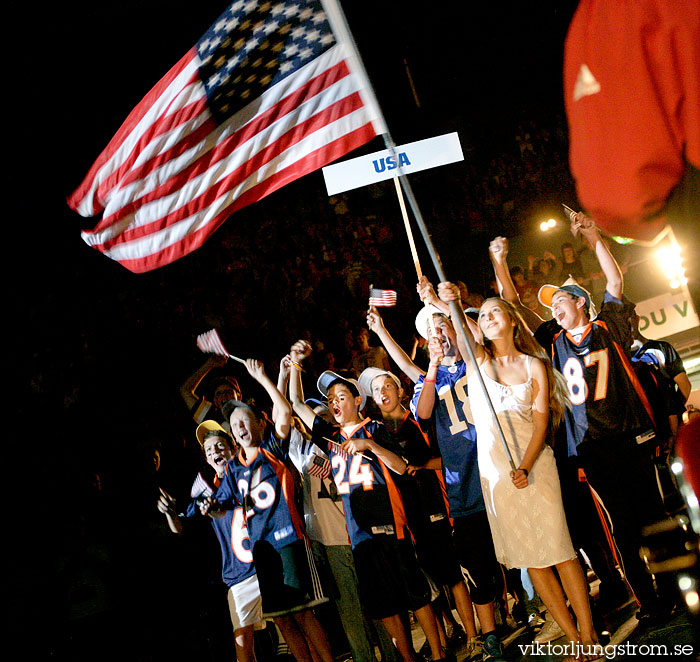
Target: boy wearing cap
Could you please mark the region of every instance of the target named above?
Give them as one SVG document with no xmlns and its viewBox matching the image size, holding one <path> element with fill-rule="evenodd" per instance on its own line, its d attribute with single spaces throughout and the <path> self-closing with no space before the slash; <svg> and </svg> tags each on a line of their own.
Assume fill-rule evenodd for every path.
<svg viewBox="0 0 700 662">
<path fill-rule="evenodd" d="M 447 659 L 440 643 L 435 617 L 430 604 L 430 587 L 417 562 L 406 528 L 407 523 L 403 503 L 393 474 L 404 474 L 407 465 L 397 453 L 378 444 L 374 438 L 382 424 L 360 416 L 366 398 L 355 379 L 346 379 L 330 371 L 323 372 L 318 381 L 319 391 L 327 397 L 330 410 L 339 427 L 333 426 L 314 413 L 301 397 L 300 380 L 301 363 L 311 354 L 309 342 L 300 340 L 291 347 L 290 356 L 294 368 L 290 383 L 290 398 L 295 412 L 312 431 L 312 441 L 330 456 L 335 485 L 343 500 L 345 515 L 359 582 L 361 598 L 370 617 L 380 619 L 406 662 L 416 660 L 410 636 L 400 616 L 407 608 L 413 611 L 429 642 L 433 660 Z"/>
<path fill-rule="evenodd" d="M 595 253 L 607 281 L 601 312 L 595 317 L 589 293 L 571 278 L 561 286 L 543 285 L 539 293 L 540 302 L 552 310 L 553 319 L 546 322 L 530 312 L 527 321 L 535 331 L 535 337 L 546 350 L 551 350 L 554 367 L 564 375 L 573 409 L 565 411 L 565 427 L 568 455 L 577 457 L 588 481 L 602 499 L 613 523 L 614 535 L 624 562 L 624 571 L 642 607 L 637 618 L 650 621 L 663 614 L 664 608 L 658 601 L 652 580 L 638 554 L 643 526 L 666 517 L 653 467 L 645 448 L 655 435 L 651 408 L 631 365 L 628 354 L 631 344 L 630 307 L 622 302 L 623 278 L 616 262 L 592 221 L 581 212 L 571 214 L 571 229 L 574 234 L 579 232 Z M 491 242 L 490 255 L 506 301 L 519 305 L 518 297 L 507 274 L 507 243 L 502 237 Z"/>
<path fill-rule="evenodd" d="M 446 586 L 451 589 L 459 616 L 464 625 L 469 642 L 469 658 L 477 654 L 480 647 L 476 642 L 476 629 L 472 605 L 453 546 L 451 523 L 447 496 L 439 451 L 431 447 L 429 437 L 420 427 L 409 411 L 402 404 L 403 390 L 400 380 L 393 373 L 371 367 L 363 371 L 359 378 L 360 386 L 372 397 L 382 414 L 384 425 L 375 436 L 378 443 L 387 446 L 398 446 L 408 465 L 406 474 L 399 484 L 406 509 L 408 524 L 414 537 L 418 557 L 423 569 L 438 586 Z M 447 617 L 454 621 L 451 612 L 446 610 Z"/>
<path fill-rule="evenodd" d="M 230 615 L 234 631 L 236 659 L 242 662 L 255 662 L 253 629 L 262 623 L 261 597 L 252 556 L 245 542 L 248 538 L 244 515 L 241 506 L 227 511 L 219 518 L 210 520 L 220 545 L 222 556 L 222 579 L 229 589 L 227 594 Z M 207 463 L 217 472 L 212 485 L 208 484 L 199 473 L 191 491 L 192 499 L 184 516 L 191 517 L 199 512 L 199 503 L 215 492 L 224 476 L 224 467 L 233 456 L 233 444 L 230 437 L 216 421 L 206 420 L 197 427 L 196 435 L 204 453 Z M 175 509 L 175 502 L 163 489 L 158 504 L 159 511 L 164 514 L 172 531 L 178 534 L 182 534 L 182 523 Z"/>
<path fill-rule="evenodd" d="M 264 414 L 256 408 L 236 400 L 228 401 L 222 408 L 240 450 L 225 466 L 221 484 L 213 499 L 208 499 L 202 510 L 215 518 L 242 503 L 248 528 L 249 540 L 248 549 L 256 568 L 262 599 L 263 615 L 274 619 L 294 656 L 300 662 L 310 662 L 314 657 L 325 662 L 332 662 L 333 658 L 327 637 L 310 608 L 327 600 L 314 597 L 313 569 L 309 567 L 303 523 L 296 509 L 293 476 L 285 464 L 292 412 L 289 404 L 266 374 L 260 362 L 248 358 L 245 365 L 249 373 L 267 392 L 273 403 L 272 426 Z"/>
</svg>

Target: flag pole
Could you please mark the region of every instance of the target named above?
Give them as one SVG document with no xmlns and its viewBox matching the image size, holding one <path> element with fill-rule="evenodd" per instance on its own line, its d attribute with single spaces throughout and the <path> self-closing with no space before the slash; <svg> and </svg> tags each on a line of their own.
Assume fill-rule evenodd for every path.
<svg viewBox="0 0 700 662">
<path fill-rule="evenodd" d="M 372 124 L 377 134 L 382 136 L 385 146 L 390 152 L 398 165 L 398 179 L 418 226 L 440 282 L 447 281 L 442 264 L 420 210 L 411 186 L 403 171 L 396 153 L 396 145 L 390 134 L 354 39 L 350 31 L 346 18 L 338 0 L 320 0 L 330 25 L 338 41 L 347 51 L 348 66 L 360 82 L 359 93 L 368 110 L 372 115 Z M 514 471 L 517 469 L 476 360 L 468 335 L 469 331 L 464 320 L 464 312 L 459 309 L 456 302 L 452 301 L 449 304 L 452 321 L 460 320 L 456 330 L 461 334 L 485 397 L 511 467 Z"/>
<path fill-rule="evenodd" d="M 396 175 L 393 179 L 395 186 L 404 224 L 410 247 L 417 276 L 419 281 L 423 276 L 410 222 L 407 212 L 404 198 L 399 180 Z M 429 327 L 432 335 L 436 335 L 435 324 L 430 309 L 430 305 L 426 300 L 425 305 Z"/>
</svg>

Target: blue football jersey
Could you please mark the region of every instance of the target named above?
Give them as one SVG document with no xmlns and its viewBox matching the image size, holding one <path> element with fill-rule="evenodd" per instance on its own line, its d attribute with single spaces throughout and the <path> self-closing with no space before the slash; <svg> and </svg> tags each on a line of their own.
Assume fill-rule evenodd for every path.
<svg viewBox="0 0 700 662">
<path fill-rule="evenodd" d="M 243 509 L 240 505 L 231 510 L 227 510 L 222 518 L 210 518 L 211 523 L 220 545 L 222 557 L 222 580 L 228 587 L 232 587 L 254 575 L 256 571 L 254 566 L 250 542 Z M 191 517 L 200 513 L 195 500 L 188 505 L 186 516 Z M 215 485 L 212 490 L 217 490 Z"/>
<path fill-rule="evenodd" d="M 339 428 L 317 417 L 313 424 L 312 441 L 330 457 L 333 477 L 338 493 L 342 498 L 349 538 L 353 547 L 375 535 L 388 535 L 403 539 L 406 517 L 403 502 L 392 471 L 370 451 L 365 451 L 360 455 L 349 455 L 338 447 L 348 438 L 373 438 L 377 431 L 384 425 L 366 418 L 348 436 Z"/>
<path fill-rule="evenodd" d="M 255 449 L 247 449 L 248 457 L 241 451 L 226 465 L 225 476 L 217 493 L 216 497 L 224 507 L 230 507 L 234 504 L 243 504 L 251 543 L 253 545 L 260 540 L 268 541 L 275 549 L 279 549 L 304 537 L 304 528 L 295 504 L 295 492 L 293 476 L 285 464 L 285 453 L 274 435 L 274 431 L 270 430 L 260 446 Z"/>
<path fill-rule="evenodd" d="M 563 375 L 568 387 L 572 408 L 565 413 L 568 454 L 577 455 L 576 447 L 585 441 L 602 441 L 623 435 L 638 437 L 640 441 L 654 437 L 654 431 L 650 406 L 631 364 L 627 349 L 632 344 L 629 322 L 629 308 L 606 292 L 600 314 L 584 328 L 581 337 L 577 339 L 569 332 L 560 328 L 554 319 L 543 323 L 534 335 L 543 347 L 551 349 L 553 365 Z"/>
<path fill-rule="evenodd" d="M 476 433 L 469 404 L 466 367 L 465 362 L 461 361 L 451 366 L 439 366 L 435 385 L 437 397 L 432 417 L 435 427 L 435 434 L 442 459 L 443 469 L 451 517 L 461 517 L 485 510 L 478 468 L 477 454 Z M 412 413 L 416 416 L 416 406 L 424 384 L 424 377 L 421 376 L 415 386 L 410 406 Z M 418 420 L 424 431 L 429 427 L 430 421 Z"/>
</svg>

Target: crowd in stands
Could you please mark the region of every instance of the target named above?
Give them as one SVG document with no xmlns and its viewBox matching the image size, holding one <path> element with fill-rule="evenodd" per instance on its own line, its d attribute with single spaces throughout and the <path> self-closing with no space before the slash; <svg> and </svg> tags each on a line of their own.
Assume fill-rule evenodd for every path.
<svg viewBox="0 0 700 662">
<path fill-rule="evenodd" d="M 64 649 L 77 648 L 76 659 L 88 658 L 90 644 L 113 633 L 107 620 L 130 610 L 119 583 L 152 587 L 120 623 L 138 629 L 144 646 L 173 630 L 174 611 L 185 644 L 216 659 L 233 641 L 240 659 L 267 660 L 283 640 L 297 660 L 331 660 L 350 653 L 356 661 L 381 660 L 417 659 L 406 630 L 409 614 L 424 629 L 427 659 L 453 659 L 456 654 L 502 660 L 501 636 L 514 621 L 530 626 L 540 642 L 562 636 L 579 645 L 594 645 L 597 639 L 578 553 L 583 550 L 602 586 L 596 606 L 604 613 L 636 595 L 642 604 L 640 621 L 657 622 L 673 610 L 674 595 L 661 581 L 651 588 L 631 559 L 639 542 L 640 517 L 622 530 L 618 544 L 629 569 L 625 578 L 591 498 L 576 481 L 581 467 L 608 497 L 612 522 L 625 521 L 630 504 L 599 471 L 604 458 L 596 456 L 596 438 L 577 436 L 582 391 L 600 388 L 584 366 L 572 369 L 568 352 L 550 332 L 557 323 L 566 330 L 587 327 L 591 301 L 631 320 L 634 312 L 622 294 L 622 273 L 603 240 L 581 214 L 572 220 L 589 243 L 573 240 L 536 256 L 507 256 L 507 242 L 481 256 L 486 268 L 476 279 L 466 265 L 459 275 L 470 284 L 419 284 L 421 299 L 435 306 L 436 329 L 413 321 L 419 301 L 412 268 L 398 244 L 407 240 L 385 218 L 398 215 L 391 189 L 378 184 L 357 195 L 305 201 L 300 208 L 275 204 L 275 216 L 261 214 L 252 228 L 226 235 L 206 256 L 216 264 L 210 281 L 183 277 L 183 304 L 161 317 L 157 329 L 142 329 L 151 302 L 123 297 L 125 318 L 166 357 L 157 364 L 180 376 L 186 409 L 158 391 L 158 381 L 134 388 L 134 398 L 151 393 L 125 421 L 110 412 L 109 401 L 125 402 L 123 382 L 102 393 L 89 392 L 92 376 L 107 369 L 91 346 L 91 333 L 105 331 L 98 321 L 74 343 L 73 361 L 60 376 L 48 366 L 34 376 L 34 404 L 45 404 L 59 391 L 64 399 L 50 408 L 65 415 L 64 428 L 77 436 L 83 461 L 71 467 L 72 454 L 58 452 L 57 464 L 71 476 L 66 508 L 75 508 L 57 572 L 70 594 L 70 605 L 61 607 L 73 629 Z M 569 530 L 557 552 L 538 562 L 512 556 L 512 550 L 490 543 L 495 514 L 483 502 L 499 503 L 477 472 L 492 449 L 476 448 L 491 424 L 470 419 L 467 398 L 475 388 L 466 349 L 454 334 L 449 302 L 457 302 L 479 348 L 489 333 L 477 314 L 501 295 L 514 307 L 487 311 L 515 323 L 476 359 L 493 381 L 513 386 L 533 379 L 548 394 L 544 405 L 528 394 L 530 410 L 549 410 L 553 382 L 550 347 L 555 346 L 554 366 L 570 384 L 561 424 L 537 423 L 538 444 L 508 437 L 520 450 L 513 472 L 495 463 L 498 490 L 510 489 L 512 498 L 535 494 L 541 457 L 548 455 L 561 483 L 561 500 Z M 486 177 L 471 167 L 459 190 L 477 190 L 462 220 L 481 237 L 534 197 L 561 186 L 566 170 L 558 135 L 522 125 L 512 151 L 488 164 Z M 636 337 L 635 360 L 662 373 L 663 392 L 644 398 L 630 385 L 638 425 L 624 430 L 605 412 L 597 423 L 619 432 L 621 450 L 633 439 L 641 473 L 653 471 L 651 457 L 671 454 L 689 389 L 676 353 L 645 353 L 643 337 Z M 212 356 L 187 375 L 174 329 L 188 337 L 218 327 L 230 352 L 262 359 L 244 367 Z M 335 553 L 360 566 L 350 579 L 321 577 L 322 598 L 308 587 L 304 555 L 295 545 L 305 540 L 304 528 L 312 532 L 313 557 L 333 570 Z M 230 626 L 218 575 L 221 566 L 209 519 L 219 535 L 224 569 L 232 569 L 228 544 L 247 516 L 250 539 L 242 548 L 246 569 L 225 579 L 234 628 Z M 450 568 L 474 568 L 464 577 L 434 570 L 436 551 L 422 548 L 421 527 L 450 520 L 448 541 L 442 550 Z M 397 581 L 406 594 L 385 603 L 368 586 L 387 568 L 368 559 L 381 552 L 402 568 Z M 280 519 L 261 526 L 264 496 L 248 501 L 257 485 L 246 471 L 256 460 L 267 473 Z M 415 512 L 415 475 L 433 471 L 432 496 L 444 494 L 446 501 L 422 522 Z M 398 293 L 398 306 L 366 315 L 369 287 L 389 287 Z M 108 464 L 90 463 L 89 451 L 97 426 L 106 426 Z M 631 324 L 619 323 L 605 342 L 621 344 L 633 361 Z M 273 578 L 277 556 L 296 579 L 288 600 L 270 605 L 269 597 L 288 591 L 287 575 Z M 258 567 L 262 605 L 236 587 Z M 529 328 L 548 353 L 523 350 L 513 337 Z M 646 493 L 645 519 L 664 516 L 664 501 Z M 512 373 L 488 368 L 510 355 L 528 358 Z M 143 370 L 133 380 L 148 380 L 151 349 L 134 348 Z M 473 456 L 452 457 L 453 442 L 464 432 Z M 556 295 L 562 293 L 581 306 L 558 317 Z M 464 547 L 478 518 L 480 559 Z M 542 285 L 561 286 L 572 275 L 578 288 L 541 296 Z M 252 633 L 264 614 L 276 623 L 265 638 Z M 413 420 L 410 452 L 398 421 Z M 124 513 L 140 513 L 133 531 L 118 521 Z M 323 529 L 318 513 L 330 507 L 334 529 Z M 159 656 L 182 654 L 178 642 L 171 638 Z M 195 498 L 191 485 L 197 475 L 209 486 Z M 229 283 L 227 295 L 211 299 L 205 292 Z M 359 496 L 373 490 L 378 499 L 365 506 Z M 355 403 L 347 412 L 335 406 L 345 396 Z M 266 555 L 253 549 L 257 540 L 270 542 Z M 330 463 L 317 476 L 314 455 Z M 210 436 L 197 435 L 188 411 Z M 349 611 L 366 615 L 357 623 L 346 622 Z M 656 407 L 651 418 L 668 423 L 653 426 L 645 405 Z M 562 595 L 568 598 L 577 619 L 569 617 Z M 126 495 L 104 485 L 130 485 Z M 377 378 L 393 395 L 374 391 Z M 356 587 L 354 599 L 345 593 L 354 580 Z M 316 219 L 299 228 L 299 216 Z M 287 489 L 287 481 L 297 488 L 296 500 Z M 153 300 L 162 282 L 152 281 Z M 367 513 L 383 513 L 376 523 Z"/>
</svg>

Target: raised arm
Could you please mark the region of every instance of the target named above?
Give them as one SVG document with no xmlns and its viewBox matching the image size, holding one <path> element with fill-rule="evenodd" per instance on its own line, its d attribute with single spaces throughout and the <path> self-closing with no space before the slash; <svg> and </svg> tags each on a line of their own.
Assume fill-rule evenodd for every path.
<svg viewBox="0 0 700 662">
<path fill-rule="evenodd" d="M 618 264 L 612 255 L 607 245 L 602 239 L 598 230 L 593 221 L 582 212 L 571 215 L 571 224 L 572 232 L 580 231 L 582 237 L 595 253 L 606 280 L 606 291 L 616 299 L 621 299 L 623 292 L 623 276 Z"/>
<path fill-rule="evenodd" d="M 204 364 L 187 379 L 180 388 L 180 394 L 189 409 L 193 409 L 198 403 L 199 399 L 196 393 L 196 389 L 209 372 L 216 367 L 221 367 L 225 365 L 227 361 L 226 357 L 221 356 L 214 354 L 210 354 Z"/>
<path fill-rule="evenodd" d="M 287 439 L 291 426 L 292 408 L 290 404 L 267 375 L 261 362 L 254 359 L 247 359 L 245 363 L 246 368 L 249 373 L 265 390 L 268 394 L 273 404 L 272 417 L 275 428 L 275 434 L 280 439 Z"/>
<path fill-rule="evenodd" d="M 412 361 L 408 355 L 398 344 L 390 334 L 385 327 L 382 319 L 376 308 L 372 306 L 369 309 L 367 315 L 367 322 L 368 328 L 376 334 L 385 349 L 403 373 L 404 372 L 414 384 L 424 372 L 417 366 Z"/>
<path fill-rule="evenodd" d="M 428 346 L 430 359 L 429 367 L 416 403 L 416 417 L 423 420 L 429 419 L 432 415 L 436 400 L 436 380 L 438 369 L 444 356 L 444 352 L 442 344 L 439 338 L 430 335 Z"/>
<path fill-rule="evenodd" d="M 489 244 L 489 254 L 494 270 L 495 275 L 498 283 L 502 298 L 515 306 L 530 329 L 534 333 L 544 320 L 536 313 L 522 304 L 510 274 L 507 260 L 508 250 L 508 242 L 506 238 L 502 237 L 497 237 Z"/>
<path fill-rule="evenodd" d="M 477 342 L 480 335 L 478 327 L 473 320 L 469 318 L 464 314 L 458 286 L 449 282 L 445 282 L 438 285 L 438 294 L 441 300 L 449 306 L 449 303 L 454 301 L 457 305 L 459 319 L 453 321 L 459 350 L 462 357 L 466 362 L 469 358 L 470 354 L 462 335 L 458 330 L 458 325 L 464 324 L 468 330 L 467 341 L 470 345 L 476 359 L 480 360 L 484 355 L 483 347 Z"/>
<path fill-rule="evenodd" d="M 304 398 L 303 389 L 301 381 L 301 366 L 303 362 L 311 353 L 311 345 L 306 340 L 299 340 L 291 347 L 289 356 L 292 363 L 292 368 L 290 372 L 289 387 L 289 399 L 294 412 L 300 417 L 302 421 L 309 429 L 313 429 L 314 422 L 317 415 L 311 407 L 304 402 Z"/>
</svg>

